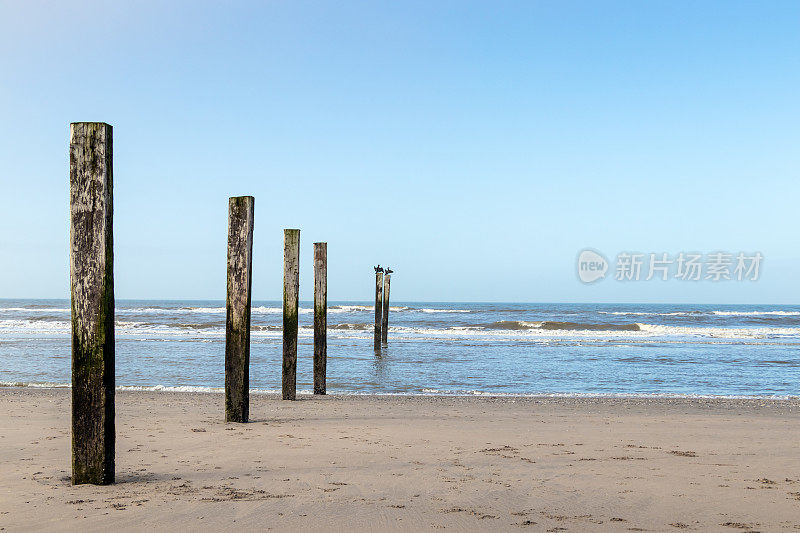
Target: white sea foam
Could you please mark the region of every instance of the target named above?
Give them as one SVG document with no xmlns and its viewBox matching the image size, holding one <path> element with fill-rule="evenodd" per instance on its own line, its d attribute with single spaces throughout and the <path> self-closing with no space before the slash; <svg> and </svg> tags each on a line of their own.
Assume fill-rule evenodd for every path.
<svg viewBox="0 0 800 533">
<path fill-rule="evenodd" d="M 140 391 L 163 392 L 188 392 L 192 393 L 196 392 L 207 393 L 224 393 L 225 388 L 221 387 L 195 386 L 168 386 L 164 385 L 146 386 L 140 386 L 125 385 L 121 386 L 117 386 L 115 390 L 122 391 Z M 262 389 L 252 388 L 248 390 L 252 394 L 280 394 L 283 392 L 279 389 Z M 313 395 L 313 390 L 308 390 L 300 389 L 295 392 L 299 395 Z"/>
<path fill-rule="evenodd" d="M 647 312 L 619 311 L 598 311 L 599 314 L 603 314 L 623 316 L 690 316 L 697 315 L 699 312 L 671 312 L 667 313 Z"/>
<path fill-rule="evenodd" d="M 140 314 L 172 315 L 177 314 L 225 314 L 227 308 L 223 306 L 213 307 L 170 307 L 147 306 L 143 307 L 119 307 L 114 310 L 117 315 Z M 0 313 L 6 312 L 25 313 L 71 313 L 70 308 L 59 308 L 11 307 L 6 308 L 0 307 Z M 390 306 L 390 310 L 394 312 L 448 313 L 471 313 L 472 311 L 464 309 L 412 308 L 405 306 Z M 374 306 L 364 305 L 330 305 L 328 309 L 328 314 L 368 312 L 374 311 Z M 283 311 L 282 307 L 255 306 L 251 308 L 251 314 L 279 314 Z M 300 307 L 298 311 L 302 314 L 313 313 L 313 307 Z"/>
<path fill-rule="evenodd" d="M 689 327 L 643 324 L 638 324 L 642 333 L 650 334 L 674 336 L 694 336 L 720 338 L 744 338 L 742 339 L 753 338 L 797 337 L 800 336 L 800 328 L 777 328 L 773 327 L 757 328 L 732 328 L 710 327 Z"/>
<path fill-rule="evenodd" d="M 68 313 L 72 311 L 68 308 L 38 308 L 16 307 L 0 307 L 0 312 L 29 312 L 33 313 L 46 312 L 64 312 Z"/>
<path fill-rule="evenodd" d="M 709 314 L 719 316 L 800 316 L 800 311 L 781 311 L 777 310 L 771 311 L 725 311 L 717 310 L 708 312 L 702 311 L 678 312 L 665 312 L 667 313 L 653 312 L 621 311 L 598 311 L 599 314 L 603 314 L 623 316 L 696 316 L 705 314 Z"/>
<path fill-rule="evenodd" d="M 352 391 L 333 392 L 333 395 L 352 396 L 409 396 L 490 397 L 513 398 L 607 398 L 634 399 L 638 398 L 693 399 L 790 400 L 798 400 L 800 396 L 788 395 L 723 395 L 676 393 L 651 393 L 633 392 L 629 393 L 577 392 L 560 392 L 546 393 L 542 392 L 518 393 L 491 392 L 478 390 L 458 390 L 425 388 L 420 391 L 392 392 Z M 177 385 L 118 385 L 116 391 L 174 392 L 179 393 L 205 393 L 220 394 L 224 393 L 224 387 Z M 53 389 L 72 388 L 70 383 L 38 382 L 0 381 L 0 387 Z M 253 388 L 248 391 L 252 394 L 267 394 L 274 395 L 281 394 L 281 389 L 263 389 Z M 312 396 L 314 390 L 302 389 L 297 391 L 297 395 Z"/>
<path fill-rule="evenodd" d="M 599 392 L 579 393 L 575 392 L 533 393 L 513 393 L 491 392 L 476 390 L 453 390 L 423 389 L 421 395 L 446 396 L 467 397 L 465 396 L 523 398 L 581 398 L 590 399 L 594 398 L 625 399 L 647 398 L 662 399 L 710 399 L 777 400 L 793 400 L 800 399 L 800 396 L 784 395 L 721 395 L 678 393 L 643 393 L 639 392 L 627 393 L 605 393 Z"/>
<path fill-rule="evenodd" d="M 469 310 L 457 309 L 439 309 L 424 308 L 417 310 L 424 313 L 470 313 L 473 312 Z"/>
<path fill-rule="evenodd" d="M 225 325 L 218 326 L 203 324 L 157 324 L 118 320 L 115 324 L 115 332 L 118 337 L 123 338 L 129 337 L 149 339 L 190 338 L 196 339 L 219 338 L 225 338 Z M 6 320 L 0 320 L 0 332 L 9 335 L 16 333 L 26 335 L 38 334 L 43 335 L 68 335 L 71 330 L 71 323 L 67 321 Z M 276 326 L 270 328 L 257 325 L 252 325 L 251 336 L 256 337 L 280 337 L 282 333 L 280 327 Z M 298 334 L 302 337 L 313 335 L 313 328 L 308 326 L 298 328 Z"/>
<path fill-rule="evenodd" d="M 545 322 L 512 321 L 507 327 L 477 326 L 425 327 L 390 326 L 390 333 L 397 338 L 413 339 L 418 338 L 443 338 L 456 339 L 460 338 L 553 339 L 593 339 L 600 338 L 631 339 L 667 337 L 733 339 L 756 339 L 795 338 L 800 340 L 800 328 L 794 327 L 726 328 L 720 327 L 675 326 L 641 323 L 635 323 L 640 331 L 611 329 L 581 329 L 579 324 L 572 324 L 567 328 L 542 329 Z M 224 325 L 193 324 L 157 324 L 118 320 L 116 324 L 116 334 L 122 338 L 166 339 L 175 338 L 198 339 L 223 339 L 225 334 Z M 72 325 L 67 321 L 13 320 L 0 320 L 0 331 L 6 334 L 48 334 L 68 335 Z M 332 338 L 350 338 L 355 339 L 368 338 L 364 334 L 366 330 L 351 324 L 331 324 L 328 335 Z M 275 325 L 267 326 L 254 324 L 251 331 L 253 337 L 276 338 L 282 335 L 281 327 Z M 301 326 L 297 333 L 302 337 L 308 337 L 314 334 L 311 326 Z"/>
<path fill-rule="evenodd" d="M 38 388 L 70 388 L 72 384 L 66 383 L 40 382 L 30 382 L 8 381 L 0 381 L 0 387 L 15 387 Z"/>
<path fill-rule="evenodd" d="M 713 311 L 713 315 L 726 316 L 800 316 L 800 311 Z"/>
<path fill-rule="evenodd" d="M 355 312 L 374 311 L 374 306 L 356 305 L 333 305 L 329 306 L 327 310 L 328 314 L 337 313 L 348 313 Z M 392 309 L 390 306 L 390 310 Z"/>
<path fill-rule="evenodd" d="M 447 309 L 425 308 L 413 308 L 405 306 L 390 306 L 390 311 L 397 312 L 410 312 L 433 313 L 470 313 L 473 311 L 461 309 Z M 364 305 L 333 305 L 328 307 L 328 313 L 342 313 L 365 312 L 374 311 L 374 306 Z"/>
<path fill-rule="evenodd" d="M 226 307 L 177 307 L 173 308 L 159 307 L 139 307 L 137 308 L 118 308 L 114 311 L 119 314 L 220 314 L 226 314 Z M 282 307 L 273 307 L 257 306 L 251 308 L 251 314 L 277 314 L 282 313 Z M 300 312 L 310 312 L 312 309 L 301 309 Z"/>
<path fill-rule="evenodd" d="M 624 330 L 557 329 L 540 329 L 536 326 L 543 323 L 525 323 L 530 329 L 489 329 L 471 326 L 459 326 L 445 329 L 427 328 L 408 328 L 400 327 L 392 328 L 391 331 L 403 335 L 430 336 L 447 338 L 458 337 L 486 337 L 574 339 L 615 338 L 629 339 L 663 337 L 706 337 L 726 339 L 798 338 L 800 341 L 800 328 L 732 328 L 710 327 L 688 327 L 657 325 L 637 323 L 640 331 Z"/>
<path fill-rule="evenodd" d="M 155 385 L 151 386 L 135 385 L 117 385 L 114 390 L 121 391 L 140 391 L 163 392 L 214 393 L 224 393 L 224 387 L 199 386 L 179 385 L 174 386 L 168 385 Z M 71 388 L 71 383 L 39 382 L 0 381 L 0 387 L 19 388 L 43 388 L 47 389 L 58 388 Z M 258 389 L 254 388 L 249 391 L 254 394 L 281 394 L 281 389 Z M 313 390 L 303 390 L 297 390 L 297 395 L 313 395 Z"/>
<path fill-rule="evenodd" d="M 54 333 L 69 332 L 71 328 L 70 322 L 66 321 L 43 321 L 21 320 L 0 320 L 0 331 L 11 333 L 15 332 L 28 333 L 42 333 L 47 334 Z"/>
</svg>

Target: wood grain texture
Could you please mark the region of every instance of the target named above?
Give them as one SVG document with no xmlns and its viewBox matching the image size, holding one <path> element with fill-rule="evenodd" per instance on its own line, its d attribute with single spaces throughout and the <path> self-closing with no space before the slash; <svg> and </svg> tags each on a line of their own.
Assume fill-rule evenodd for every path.
<svg viewBox="0 0 800 533">
<path fill-rule="evenodd" d="M 377 271 L 376 274 L 375 299 L 375 303 L 374 307 L 375 311 L 374 324 L 374 348 L 377 352 L 381 350 L 381 333 L 382 311 L 383 275 L 384 277 L 383 271 Z"/>
<path fill-rule="evenodd" d="M 71 123 L 70 150 L 70 274 L 72 330 L 72 484 L 109 484 L 115 481 L 115 361 L 113 250 L 113 177 L 112 128 L 108 123 Z"/>
<path fill-rule="evenodd" d="M 314 394 L 326 394 L 327 339 L 327 243 L 314 243 L 314 360 L 313 364 L 314 370 Z"/>
<path fill-rule="evenodd" d="M 387 273 L 384 276 L 383 294 L 382 303 L 382 313 L 381 334 L 382 344 L 388 344 L 388 330 L 389 308 L 390 284 L 391 274 Z"/>
<path fill-rule="evenodd" d="M 282 399 L 287 400 L 294 400 L 296 396 L 296 377 L 297 355 L 299 279 L 299 251 L 300 229 L 284 229 L 284 275 L 283 298 L 283 353 L 282 376 Z"/>
<path fill-rule="evenodd" d="M 243 196 L 229 198 L 228 254 L 227 260 L 226 344 L 225 349 L 225 417 L 228 422 L 247 422 L 249 418 L 249 377 L 252 265 L 252 255 L 254 220 L 254 196 Z"/>
</svg>

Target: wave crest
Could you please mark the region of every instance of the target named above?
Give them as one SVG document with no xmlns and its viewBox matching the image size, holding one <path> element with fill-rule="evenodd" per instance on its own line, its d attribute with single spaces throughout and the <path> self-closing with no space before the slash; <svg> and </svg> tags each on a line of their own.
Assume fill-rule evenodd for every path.
<svg viewBox="0 0 800 533">
<path fill-rule="evenodd" d="M 604 324 L 571 322 L 549 321 L 540 322 L 518 321 L 507 321 L 494 322 L 483 326 L 486 329 L 511 330 L 554 330 L 577 331 L 640 331 L 639 325 L 635 323 L 625 324 Z"/>
</svg>

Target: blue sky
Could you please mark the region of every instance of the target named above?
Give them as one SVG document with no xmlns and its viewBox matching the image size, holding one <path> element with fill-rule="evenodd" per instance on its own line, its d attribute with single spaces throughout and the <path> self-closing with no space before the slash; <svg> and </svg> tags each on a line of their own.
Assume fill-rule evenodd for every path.
<svg viewBox="0 0 800 533">
<path fill-rule="evenodd" d="M 392 294 L 397 300 L 796 303 L 800 298 L 797 200 L 800 196 L 800 2 L 472 2 L 466 1 L 366 2 L 25 2 L 0 0 L 0 251 L 0 297 L 68 297 L 68 125 L 74 121 L 106 121 L 114 126 L 116 297 L 121 298 L 224 298 L 228 196 L 250 194 L 256 197 L 253 293 L 255 299 L 278 299 L 282 287 L 282 228 L 301 227 L 301 299 L 312 297 L 312 242 L 329 242 L 329 299 L 370 300 L 376 262 L 394 267 Z M 578 282 L 574 259 L 587 246 L 613 257 L 619 252 L 760 251 L 765 259 L 759 282 Z"/>
</svg>

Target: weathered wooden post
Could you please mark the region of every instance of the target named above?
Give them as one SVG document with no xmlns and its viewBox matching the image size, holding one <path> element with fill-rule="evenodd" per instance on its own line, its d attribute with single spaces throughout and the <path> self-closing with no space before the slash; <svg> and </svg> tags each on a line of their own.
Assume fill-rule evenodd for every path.
<svg viewBox="0 0 800 533">
<path fill-rule="evenodd" d="M 383 298 L 382 301 L 382 314 L 381 335 L 383 344 L 388 344 L 388 321 L 390 305 L 389 303 L 390 289 L 390 282 L 392 270 L 387 267 L 384 273 Z"/>
<path fill-rule="evenodd" d="M 112 127 L 104 123 L 79 122 L 71 124 L 70 153 L 70 262 L 72 341 L 72 484 L 112 484 L 115 477 L 115 325 L 113 263 L 113 186 Z"/>
<path fill-rule="evenodd" d="M 375 298 L 375 311 L 374 334 L 374 349 L 379 352 L 381 348 L 381 332 L 382 310 L 383 275 L 383 269 L 379 266 L 374 267 L 376 275 Z"/>
<path fill-rule="evenodd" d="M 314 394 L 326 394 L 327 337 L 327 242 L 314 243 L 314 350 Z"/>
<path fill-rule="evenodd" d="M 283 299 L 283 353 L 282 376 L 282 399 L 287 400 L 294 400 L 296 396 L 296 375 L 298 323 L 299 285 L 299 249 L 300 229 L 284 229 L 284 276 Z"/>
<path fill-rule="evenodd" d="M 227 260 L 226 344 L 225 349 L 225 418 L 227 422 L 249 422 L 249 368 L 252 270 L 252 254 L 254 219 L 254 196 L 243 196 L 229 198 L 228 254 Z"/>
</svg>

